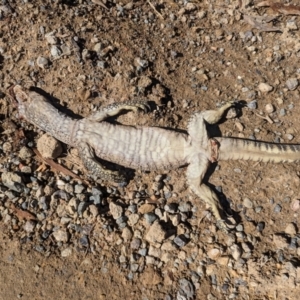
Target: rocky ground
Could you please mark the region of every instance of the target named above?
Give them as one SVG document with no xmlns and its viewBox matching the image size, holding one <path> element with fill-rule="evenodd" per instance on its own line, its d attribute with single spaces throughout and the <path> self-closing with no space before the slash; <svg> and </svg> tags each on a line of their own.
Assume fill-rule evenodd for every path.
<svg viewBox="0 0 300 300">
<path fill-rule="evenodd" d="M 150 99 L 152 110 L 149 114 L 131 113 L 118 117 L 117 122 L 133 125 L 159 126 L 185 130 L 190 115 L 195 111 L 218 108 L 224 102 L 234 99 L 246 104 L 237 116 L 212 129 L 211 134 L 242 137 L 273 142 L 300 143 L 299 103 L 300 7 L 296 0 L 283 2 L 241 0 L 237 1 L 191 1 L 159 0 L 155 1 L 105 0 L 54 1 L 2 0 L 0 7 L 0 100 L 1 126 L 0 159 L 1 180 L 0 187 L 0 299 L 181 299 L 296 299 L 300 290 L 299 179 L 297 163 L 266 164 L 243 161 L 220 162 L 212 166 L 207 177 L 227 212 L 231 209 L 234 225 L 229 234 L 219 231 L 209 210 L 189 189 L 185 181 L 185 168 L 164 172 L 127 172 L 131 180 L 125 188 L 91 177 L 83 168 L 75 150 L 58 145 L 58 158 L 41 158 L 35 148 L 41 152 L 53 142 L 34 126 L 18 118 L 18 113 L 9 100 L 7 89 L 14 84 L 37 87 L 45 91 L 52 100 L 77 116 L 87 116 L 101 106 L 130 99 Z"/>
</svg>

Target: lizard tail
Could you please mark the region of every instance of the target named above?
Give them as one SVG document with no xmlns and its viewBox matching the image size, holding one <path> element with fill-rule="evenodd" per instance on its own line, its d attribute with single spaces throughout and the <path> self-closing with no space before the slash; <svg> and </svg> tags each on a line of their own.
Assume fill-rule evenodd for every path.
<svg viewBox="0 0 300 300">
<path fill-rule="evenodd" d="M 300 160 L 300 144 L 287 144 L 271 143 L 260 141 L 251 140 L 235 138 L 223 138 L 219 137 L 214 139 L 219 143 L 218 156 L 218 160 L 247 160 L 265 162 L 272 162 L 276 163 L 285 162 L 294 162 Z"/>
</svg>

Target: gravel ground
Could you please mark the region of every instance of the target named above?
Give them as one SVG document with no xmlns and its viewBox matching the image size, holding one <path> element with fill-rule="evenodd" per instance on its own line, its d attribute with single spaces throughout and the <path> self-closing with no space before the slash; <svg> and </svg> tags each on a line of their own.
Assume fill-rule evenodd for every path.
<svg viewBox="0 0 300 300">
<path fill-rule="evenodd" d="M 213 128 L 211 134 L 242 137 L 273 142 L 300 143 L 299 131 L 300 37 L 300 7 L 297 1 L 275 5 L 270 1 L 178 1 L 174 0 L 138 1 L 79 0 L 75 1 L 2 0 L 0 7 L 0 98 L 1 129 L 0 150 L 0 268 L 1 272 L 0 299 L 145 299 L 196 299 L 296 299 L 300 291 L 299 177 L 297 163 L 272 165 L 244 161 L 221 162 L 210 169 L 207 179 L 218 194 L 225 210 L 232 210 L 233 227 L 229 235 L 219 231 L 208 208 L 190 192 L 185 181 L 185 168 L 168 172 L 144 172 L 127 170 L 132 179 L 125 188 L 88 176 L 75 150 L 61 144 L 18 117 L 7 96 L 7 88 L 14 84 L 37 87 L 45 91 L 52 100 L 60 104 L 70 115 L 87 116 L 101 106 L 130 99 L 149 99 L 154 104 L 149 114 L 129 113 L 118 118 L 117 122 L 130 125 L 159 126 L 184 130 L 192 113 L 200 110 L 217 108 L 225 101 L 236 99 L 247 105 L 236 117 Z M 46 160 L 37 155 L 36 148 L 42 153 Z M 77 175 L 73 178 L 66 170 L 70 170 Z"/>
</svg>

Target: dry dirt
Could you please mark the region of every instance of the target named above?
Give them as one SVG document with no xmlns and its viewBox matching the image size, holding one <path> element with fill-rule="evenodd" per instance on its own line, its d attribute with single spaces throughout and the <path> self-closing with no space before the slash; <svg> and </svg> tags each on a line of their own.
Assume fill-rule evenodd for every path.
<svg viewBox="0 0 300 300">
<path fill-rule="evenodd" d="M 300 56 L 299 9 L 295 6 L 291 16 L 288 9 L 278 10 L 257 6 L 258 1 L 182 1 L 168 0 L 134 1 L 118 0 L 45 1 L 15 0 L 2 2 L 0 10 L 0 108 L 3 132 L 11 119 L 19 129 L 21 121 L 17 119 L 15 110 L 8 101 L 7 88 L 13 84 L 39 87 L 76 115 L 86 116 L 95 108 L 112 103 L 137 98 L 150 99 L 154 111 L 146 115 L 130 113 L 119 118 L 119 122 L 132 125 L 161 126 L 170 128 L 185 129 L 190 115 L 196 111 L 216 108 L 223 102 L 234 99 L 248 103 L 257 99 L 257 108 L 243 108 L 237 118 L 228 120 L 218 127 L 223 136 L 236 136 L 268 141 L 300 143 L 299 130 L 300 99 L 298 86 L 292 91 L 287 80 L 300 78 Z M 244 161 L 220 162 L 209 171 L 209 182 L 215 187 L 222 187 L 222 199 L 229 199 L 235 221 L 243 226 L 244 240 L 251 244 L 251 254 L 238 261 L 222 265 L 207 257 L 207 250 L 218 248 L 231 259 L 227 235 L 215 229 L 213 217 L 201 219 L 205 205 L 190 193 L 184 180 L 185 168 L 163 173 L 169 175 L 173 192 L 178 193 L 178 199 L 189 200 L 197 209 L 197 220 L 190 226 L 199 238 L 179 249 L 173 251 L 168 262 L 147 265 L 130 280 L 127 271 L 120 267 L 117 241 L 118 233 L 112 233 L 95 253 L 72 252 L 69 257 L 62 257 L 57 249 L 45 255 L 34 250 L 36 236 L 24 244 L 24 232 L 11 229 L 0 214 L 0 299 L 190 299 L 178 294 L 180 278 L 190 278 L 198 272 L 198 281 L 194 278 L 195 292 L 191 299 L 297 299 L 300 291 L 300 239 L 298 234 L 299 222 L 299 169 L 296 163 L 267 164 Z M 142 184 L 151 185 L 157 173 L 144 173 L 137 171 L 124 194 Z M 18 152 L 18 135 L 11 133 L 11 141 Z M 190 265 L 185 259 L 197 251 L 196 259 Z M 260 82 L 272 86 L 271 92 L 259 87 Z M 199 266 L 205 261 L 204 274 L 200 276 Z M 249 198 L 254 208 L 242 206 Z M 285 230 L 290 222 L 297 232 Z M 266 22 L 269 16 L 277 16 L 270 24 Z M 242 245 L 241 236 L 236 236 L 236 244 Z M 25 130 L 25 135 L 34 139 L 33 135 Z M 2 163 L 8 158 L 1 152 Z M 8 136 L 3 134 L 1 144 Z M 175 258 L 180 262 L 174 267 Z M 48 61 L 39 61 L 42 56 Z M 213 283 L 213 278 L 217 278 L 217 284 Z M 260 232 L 256 226 L 263 226 Z M 130 241 L 124 245 L 129 248 Z M 6 167 L 2 164 L 1 171 Z"/>
</svg>

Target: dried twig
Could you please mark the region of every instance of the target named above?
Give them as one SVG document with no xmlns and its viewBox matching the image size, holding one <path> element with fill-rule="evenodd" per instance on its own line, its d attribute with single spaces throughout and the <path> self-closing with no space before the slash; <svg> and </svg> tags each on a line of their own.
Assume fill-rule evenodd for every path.
<svg viewBox="0 0 300 300">
<path fill-rule="evenodd" d="M 70 176 L 78 180 L 80 180 L 84 182 L 85 184 L 89 185 L 89 183 L 84 180 L 83 180 L 77 175 L 71 171 L 60 165 L 56 163 L 51 159 L 42 157 L 42 156 L 37 149 L 33 149 L 34 152 L 38 157 L 40 159 L 45 163 L 47 164 L 54 169 L 68 176 Z"/>
<path fill-rule="evenodd" d="M 163 20 L 164 20 L 163 16 L 158 12 L 153 4 L 148 0 L 147 1 L 148 3 L 158 16 L 160 18 Z"/>
<path fill-rule="evenodd" d="M 36 216 L 30 212 L 25 210 L 20 209 L 18 208 L 12 203 L 10 207 L 15 214 L 18 218 L 18 219 L 22 220 L 26 219 L 24 220 L 36 220 Z"/>
<path fill-rule="evenodd" d="M 271 1 L 263 1 L 257 4 L 258 7 L 269 7 L 273 10 L 279 13 L 281 13 L 287 15 L 300 15 L 300 6 L 291 4 L 290 5 L 286 5 L 282 3 L 276 2 L 278 3 L 274 3 Z"/>
<path fill-rule="evenodd" d="M 261 31 L 269 32 L 282 31 L 279 27 L 276 27 L 265 24 L 269 22 L 270 22 L 276 18 L 276 16 L 262 17 L 253 17 L 248 15 L 244 15 L 244 17 L 243 17 L 246 22 L 255 28 L 256 28 Z"/>
</svg>

